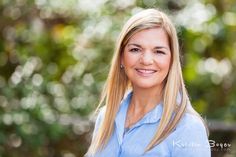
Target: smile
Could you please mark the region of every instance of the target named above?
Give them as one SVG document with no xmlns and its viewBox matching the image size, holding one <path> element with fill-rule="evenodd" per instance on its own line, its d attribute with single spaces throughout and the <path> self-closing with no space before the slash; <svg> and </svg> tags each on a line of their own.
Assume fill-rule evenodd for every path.
<svg viewBox="0 0 236 157">
<path fill-rule="evenodd" d="M 158 71 L 157 70 L 149 69 L 135 69 L 138 73 L 139 74 L 143 76 L 149 76 L 149 75 L 154 73 Z"/>
</svg>

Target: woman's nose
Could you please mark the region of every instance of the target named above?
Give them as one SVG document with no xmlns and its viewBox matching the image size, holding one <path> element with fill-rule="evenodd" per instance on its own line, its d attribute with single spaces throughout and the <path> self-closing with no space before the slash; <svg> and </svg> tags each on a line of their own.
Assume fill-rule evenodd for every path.
<svg viewBox="0 0 236 157">
<path fill-rule="evenodd" d="M 140 57 L 140 63 L 145 65 L 149 65 L 154 63 L 153 57 L 151 53 L 149 52 L 145 53 L 147 52 L 143 53 Z"/>
</svg>

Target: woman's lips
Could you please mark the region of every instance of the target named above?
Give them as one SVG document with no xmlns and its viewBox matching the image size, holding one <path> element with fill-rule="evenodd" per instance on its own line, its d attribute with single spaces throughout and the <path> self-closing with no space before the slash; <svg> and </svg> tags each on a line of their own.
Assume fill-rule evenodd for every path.
<svg viewBox="0 0 236 157">
<path fill-rule="evenodd" d="M 149 69 L 141 69 L 137 68 L 135 69 L 139 75 L 144 76 L 149 76 L 156 72 L 157 72 L 157 70 Z"/>
</svg>

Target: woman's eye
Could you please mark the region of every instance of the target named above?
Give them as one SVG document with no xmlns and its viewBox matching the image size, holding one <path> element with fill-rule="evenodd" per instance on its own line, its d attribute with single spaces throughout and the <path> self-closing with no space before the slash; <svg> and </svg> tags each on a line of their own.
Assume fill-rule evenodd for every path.
<svg viewBox="0 0 236 157">
<path fill-rule="evenodd" d="M 136 52 L 141 51 L 137 48 L 133 48 L 128 51 L 132 52 Z"/>
<path fill-rule="evenodd" d="M 155 53 L 160 54 L 165 54 L 165 52 L 161 51 L 155 51 Z"/>
</svg>

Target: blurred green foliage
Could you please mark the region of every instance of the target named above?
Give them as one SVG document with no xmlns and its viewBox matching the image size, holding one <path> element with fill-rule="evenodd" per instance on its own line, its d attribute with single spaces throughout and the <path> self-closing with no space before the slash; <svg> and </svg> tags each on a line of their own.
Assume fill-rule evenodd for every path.
<svg viewBox="0 0 236 157">
<path fill-rule="evenodd" d="M 65 0 L 0 0 L 0 7 L 0 91 L 0 157 L 20 157 L 27 156 L 50 157 L 59 156 L 68 157 L 83 156 L 89 144 L 93 127 L 91 115 L 97 104 L 102 86 L 108 73 L 110 61 L 117 36 L 128 17 L 143 8 L 158 7 L 170 14 L 178 29 L 181 49 L 183 53 L 183 70 L 187 88 L 193 105 L 201 114 L 209 119 L 214 119 L 226 122 L 236 122 L 236 74 L 235 70 L 236 62 L 236 2 L 229 0 L 220 1 L 216 0 L 203 0 L 179 1 L 169 0 L 165 1 L 145 0 Z M 235 143 L 236 137 L 233 132 L 228 140 Z M 216 135 L 221 140 L 225 138 L 225 132 Z"/>
</svg>

